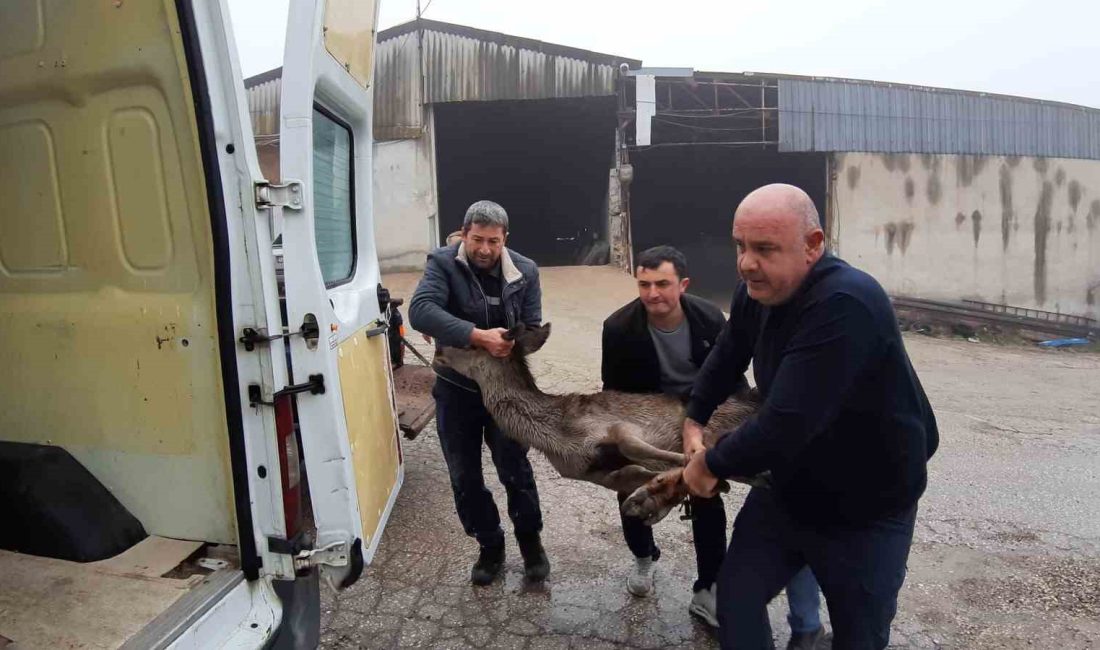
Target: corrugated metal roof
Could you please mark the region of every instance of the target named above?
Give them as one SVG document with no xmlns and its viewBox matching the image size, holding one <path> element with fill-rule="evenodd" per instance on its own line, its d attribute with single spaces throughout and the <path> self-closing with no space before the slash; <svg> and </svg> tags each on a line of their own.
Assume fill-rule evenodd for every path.
<svg viewBox="0 0 1100 650">
<path fill-rule="evenodd" d="M 779 151 L 850 151 L 1039 156 L 1100 159 L 1100 110 L 1067 104 L 1014 97 L 922 87 L 847 80 L 779 77 Z"/>
<path fill-rule="evenodd" d="M 422 104 L 450 102 L 539 99 L 613 95 L 620 63 L 638 68 L 640 61 L 431 20 L 420 20 L 422 38 L 418 39 L 417 20 L 380 32 L 375 53 L 374 136 L 379 140 L 419 137 L 423 127 Z M 280 68 L 246 80 L 250 113 L 257 134 L 277 133 Z M 426 99 L 422 102 L 421 81 L 418 55 L 421 47 L 423 52 Z"/>
<path fill-rule="evenodd" d="M 419 23 L 422 36 L 419 40 L 416 20 L 379 33 L 375 74 L 375 136 L 379 139 L 414 137 L 422 126 L 420 70 L 417 59 L 421 49 L 424 63 L 424 103 L 538 99 L 613 95 L 620 63 L 638 67 L 639 61 L 437 21 L 423 20 Z"/>
</svg>

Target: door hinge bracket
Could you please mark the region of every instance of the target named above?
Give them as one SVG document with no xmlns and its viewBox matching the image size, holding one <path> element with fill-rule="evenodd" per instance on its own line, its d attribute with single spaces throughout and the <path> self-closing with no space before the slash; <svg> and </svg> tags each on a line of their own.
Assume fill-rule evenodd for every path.
<svg viewBox="0 0 1100 650">
<path fill-rule="evenodd" d="M 308 393 L 313 395 L 324 394 L 326 390 L 323 375 L 319 374 L 309 375 L 309 380 L 303 383 L 286 386 L 272 395 L 272 400 L 268 401 L 263 398 L 262 387 L 258 384 L 250 384 L 248 388 L 249 406 L 254 407 L 262 405 L 273 406 L 276 399 L 287 395 L 304 393 Z"/>
<path fill-rule="evenodd" d="M 266 344 L 278 339 L 292 336 L 299 335 L 308 341 L 316 341 L 319 337 L 319 324 L 315 321 L 306 320 L 297 331 L 270 335 L 261 329 L 247 327 L 242 330 L 242 335 L 239 339 L 247 351 L 252 352 L 258 344 Z"/>
<path fill-rule="evenodd" d="M 302 550 L 294 557 L 293 561 L 296 572 L 304 572 L 321 565 L 340 567 L 348 566 L 350 562 L 348 543 L 343 541 L 330 544 L 319 549 Z"/>
<path fill-rule="evenodd" d="M 303 207 L 303 184 L 299 181 L 292 180 L 279 184 L 271 183 L 264 181 L 255 183 L 254 188 L 256 206 L 260 208 L 284 207 L 300 211 Z"/>
</svg>

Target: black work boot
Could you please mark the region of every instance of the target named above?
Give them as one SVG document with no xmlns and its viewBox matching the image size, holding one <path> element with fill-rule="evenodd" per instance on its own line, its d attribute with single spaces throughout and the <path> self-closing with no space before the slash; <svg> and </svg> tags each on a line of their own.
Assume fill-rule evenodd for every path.
<svg viewBox="0 0 1100 650">
<path fill-rule="evenodd" d="M 545 579 L 550 571 L 550 563 L 541 542 L 539 533 L 516 534 L 518 544 L 524 561 L 524 571 L 527 579 L 534 582 L 539 582 Z"/>
<path fill-rule="evenodd" d="M 501 571 L 505 556 L 505 548 L 502 541 L 500 545 L 480 546 L 478 559 L 473 566 L 471 572 L 471 580 L 474 585 L 481 586 L 489 585 Z"/>
</svg>

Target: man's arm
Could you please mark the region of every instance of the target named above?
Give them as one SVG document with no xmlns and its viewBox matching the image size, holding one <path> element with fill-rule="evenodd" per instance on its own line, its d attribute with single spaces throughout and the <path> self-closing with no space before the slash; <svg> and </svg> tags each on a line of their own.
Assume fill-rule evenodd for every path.
<svg viewBox="0 0 1100 650">
<path fill-rule="evenodd" d="M 446 275 L 434 258 L 429 255 L 425 268 L 424 274 L 418 284 L 409 305 L 409 321 L 411 326 L 418 331 L 434 338 L 441 344 L 453 347 L 465 347 L 471 344 L 471 336 L 475 328 L 473 323 L 459 318 L 449 313 L 446 308 L 449 301 L 450 287 Z"/>
<path fill-rule="evenodd" d="M 770 469 L 780 461 L 794 457 L 819 434 L 831 425 L 867 366 L 879 357 L 884 342 L 876 327 L 873 315 L 869 308 L 851 296 L 837 295 L 810 309 L 785 350 L 765 403 L 757 415 L 735 431 L 723 437 L 706 455 L 706 466 L 716 477 L 751 476 Z"/>
<path fill-rule="evenodd" d="M 744 376 L 752 357 L 754 339 L 748 334 L 746 308 L 747 294 L 742 287 L 735 296 L 730 312 L 730 317 L 725 324 L 714 347 L 701 368 L 693 384 L 687 410 L 687 417 L 700 425 L 705 426 L 716 408 L 746 383 Z"/>
<path fill-rule="evenodd" d="M 542 319 L 542 312 L 541 301 L 542 293 L 539 272 L 535 266 L 532 276 L 528 278 L 527 285 L 521 310 L 521 316 L 520 320 L 529 327 L 533 327 L 541 325 Z"/>
<path fill-rule="evenodd" d="M 602 329 L 601 364 L 601 378 L 603 385 L 603 390 L 624 390 L 617 380 L 620 375 L 617 369 L 621 361 L 620 355 L 616 352 L 617 342 L 610 332 L 606 322 Z"/>
</svg>

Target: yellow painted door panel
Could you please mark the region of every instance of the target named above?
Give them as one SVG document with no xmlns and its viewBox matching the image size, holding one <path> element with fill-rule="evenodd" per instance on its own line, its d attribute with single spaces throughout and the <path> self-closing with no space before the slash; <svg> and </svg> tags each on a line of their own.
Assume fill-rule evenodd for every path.
<svg viewBox="0 0 1100 650">
<path fill-rule="evenodd" d="M 392 494 L 399 482 L 400 458 L 385 336 L 379 335 L 368 337 L 365 327 L 340 344 L 337 350 L 341 389 L 354 466 L 359 509 L 364 534 L 363 545 L 369 548 L 374 543 Z"/>
</svg>

